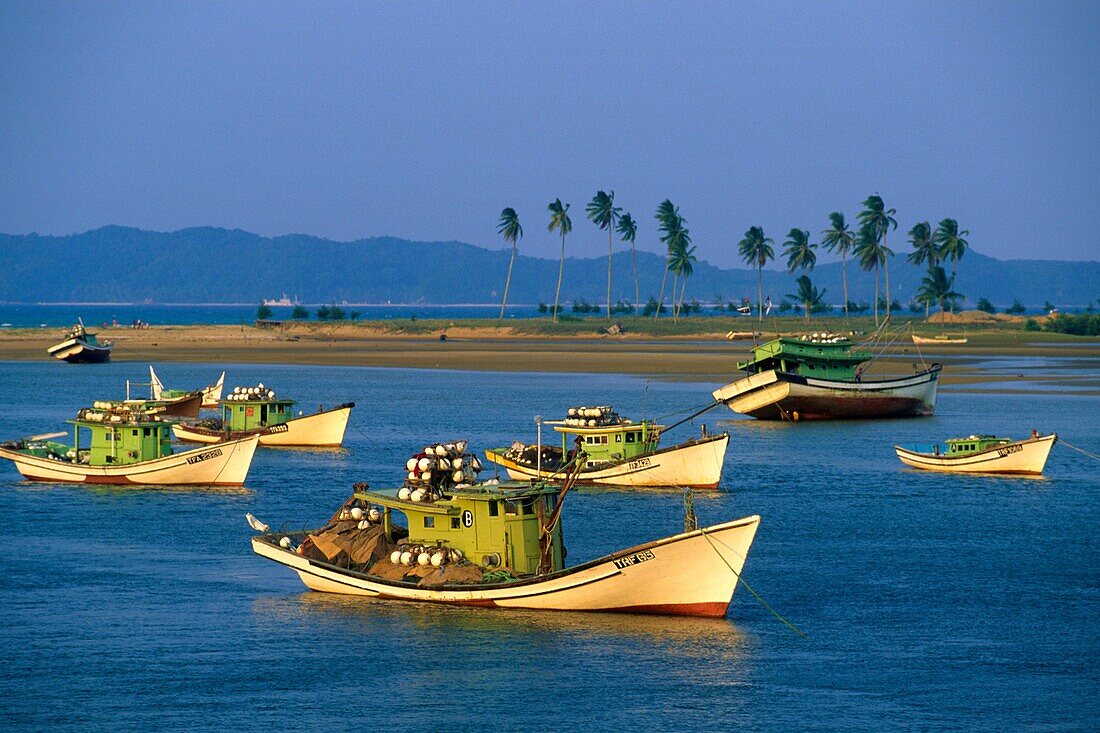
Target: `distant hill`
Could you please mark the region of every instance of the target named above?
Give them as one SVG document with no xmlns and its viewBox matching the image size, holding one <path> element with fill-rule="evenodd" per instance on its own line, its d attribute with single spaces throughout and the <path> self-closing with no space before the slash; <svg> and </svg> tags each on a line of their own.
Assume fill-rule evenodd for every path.
<svg viewBox="0 0 1100 733">
<path fill-rule="evenodd" d="M 301 234 L 268 238 L 240 230 L 193 228 L 167 233 L 112 226 L 68 236 L 0 235 L 0 300 L 10 302 L 257 302 L 286 293 L 305 302 L 404 303 L 499 303 L 508 265 L 509 251 L 487 249 L 460 242 L 415 242 L 385 236 L 342 243 Z M 983 296 L 1002 307 L 1017 299 L 1032 307 L 1048 301 L 1063 307 L 1084 305 L 1100 296 L 1100 261 L 1000 260 L 969 251 L 961 262 L 956 288 L 972 302 Z M 722 269 L 700 261 L 688 283 L 687 297 L 707 301 L 720 293 L 726 300 L 756 296 L 756 272 L 745 268 Z M 518 255 L 509 299 L 515 303 L 552 302 L 559 262 Z M 606 289 L 606 259 L 568 258 L 561 298 L 566 304 L 576 298 L 603 303 Z M 891 291 L 903 304 L 912 298 L 923 273 L 897 256 L 891 269 Z M 642 301 L 660 291 L 663 262 L 655 253 L 637 253 Z M 613 255 L 613 299 L 633 300 L 632 268 L 629 249 Z M 839 263 L 820 266 L 810 275 L 817 286 L 826 288 L 828 303 L 842 302 L 841 268 Z M 854 300 L 871 300 L 874 279 L 848 262 L 849 296 Z M 765 270 L 764 290 L 777 304 L 784 294 L 793 292 L 795 275 Z"/>
</svg>

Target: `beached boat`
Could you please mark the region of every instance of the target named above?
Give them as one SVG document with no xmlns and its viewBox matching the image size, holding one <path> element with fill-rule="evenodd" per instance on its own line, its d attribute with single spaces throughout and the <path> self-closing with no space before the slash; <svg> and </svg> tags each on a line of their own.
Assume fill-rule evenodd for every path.
<svg viewBox="0 0 1100 733">
<path fill-rule="evenodd" d="M 1057 434 L 1041 436 L 1034 430 L 1032 436 L 1022 440 L 1015 440 L 988 435 L 974 435 L 964 438 L 948 439 L 944 449 L 939 444 L 925 445 L 896 445 L 895 450 L 900 460 L 907 465 L 919 469 L 946 472 L 1017 474 L 1041 474 L 1053 445 L 1057 440 Z"/>
<path fill-rule="evenodd" d="M 926 337 L 922 337 L 912 333 L 911 337 L 914 344 L 921 345 L 963 345 L 968 343 L 968 338 L 964 337 L 950 337 L 946 336 Z"/>
<path fill-rule="evenodd" d="M 564 468 L 575 454 L 574 443 L 582 449 L 587 457 L 577 479 L 579 484 L 642 487 L 682 487 L 716 489 L 719 485 L 729 434 L 706 435 L 666 448 L 659 448 L 661 434 L 665 427 L 646 420 L 638 422 L 622 418 L 608 406 L 570 408 L 566 420 L 545 422 L 561 435 L 561 446 L 517 443 L 508 448 L 495 448 L 486 451 L 486 459 L 505 468 L 511 479 L 558 481 L 564 480 Z"/>
<path fill-rule="evenodd" d="M 901 417 L 930 415 L 934 412 L 940 365 L 934 364 L 909 376 L 863 379 L 864 365 L 874 357 L 870 352 L 854 351 L 852 342 L 846 338 L 824 334 L 797 338 L 778 338 L 754 347 L 752 359 L 737 365 L 749 375 L 712 392 L 713 398 L 729 406 L 733 411 L 761 419 L 825 419 Z"/>
<path fill-rule="evenodd" d="M 104 363 L 109 361 L 113 344 L 109 341 L 99 341 L 95 333 L 87 332 L 82 320 L 73 326 L 62 341 L 47 349 L 48 354 L 60 360 L 70 363 Z"/>
<path fill-rule="evenodd" d="M 233 393 L 218 402 L 220 416 L 206 420 L 181 422 L 171 426 L 175 436 L 179 441 L 210 444 L 255 435 L 259 436 L 260 445 L 291 447 L 337 447 L 341 445 L 354 401 L 326 410 L 320 407 L 316 413 L 295 415 L 293 409 L 296 401 L 276 398 L 275 392 L 260 384 L 255 387 L 235 387 Z"/>
<path fill-rule="evenodd" d="M 170 443 L 169 425 L 157 415 L 126 411 L 86 408 L 79 412 L 76 419 L 67 421 L 75 426 L 72 445 L 55 442 L 63 433 L 41 435 L 0 445 L 0 458 L 10 459 L 25 478 L 36 481 L 101 484 L 241 486 L 244 482 L 259 439 L 255 436 L 225 443 L 215 447 L 174 453 Z"/>
<path fill-rule="evenodd" d="M 192 394 L 192 391 L 165 388 L 150 364 L 150 385 L 152 398 L 157 400 L 177 398 Z M 216 409 L 221 398 L 224 385 L 225 371 L 223 371 L 216 382 L 201 389 L 201 408 Z"/>
<path fill-rule="evenodd" d="M 266 533 L 252 539 L 255 553 L 293 569 L 309 589 L 371 598 L 494 608 L 616 612 L 723 617 L 727 611 L 761 518 L 751 516 L 633 546 L 567 569 L 560 516 L 570 481 L 559 490 L 546 485 L 520 482 L 469 484 L 409 492 L 414 483 L 397 490 L 369 491 L 362 484 L 326 526 L 314 531 Z M 250 517 L 251 526 L 263 532 L 267 526 Z M 394 519 L 397 513 L 406 516 L 404 528 Z"/>
</svg>

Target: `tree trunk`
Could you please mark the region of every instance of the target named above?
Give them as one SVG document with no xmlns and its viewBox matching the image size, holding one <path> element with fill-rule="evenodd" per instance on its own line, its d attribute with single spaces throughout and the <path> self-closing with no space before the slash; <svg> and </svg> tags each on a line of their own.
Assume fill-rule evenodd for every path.
<svg viewBox="0 0 1100 733">
<path fill-rule="evenodd" d="M 879 287 L 878 289 L 879 281 L 879 269 L 876 262 L 875 269 L 875 283 L 874 306 L 874 317 L 876 328 L 879 324 L 878 312 L 879 296 Z"/>
<path fill-rule="evenodd" d="M 805 313 L 805 321 L 808 326 L 810 322 L 811 305 L 808 301 L 804 303 Z"/>
<path fill-rule="evenodd" d="M 503 297 L 500 313 L 498 320 L 502 320 L 505 312 L 511 277 L 516 251 L 516 245 L 514 241 L 506 281 L 506 285 Z"/>
<path fill-rule="evenodd" d="M 661 307 L 663 304 L 663 295 L 667 279 L 668 269 L 667 260 L 662 278 L 662 282 L 657 307 L 654 316 L 655 321 L 659 316 Z"/>
<path fill-rule="evenodd" d="M 762 266 L 758 265 L 757 267 L 758 271 L 758 321 L 762 323 L 763 315 L 762 280 Z"/>
<path fill-rule="evenodd" d="M 672 299 L 671 303 L 674 320 L 677 320 L 678 316 L 677 297 L 677 287 L 679 280 L 679 274 L 675 272 L 674 273 L 672 292 Z"/>
<path fill-rule="evenodd" d="M 681 285 L 681 289 L 679 303 L 679 310 L 682 312 L 687 280 L 687 275 L 684 275 L 682 279 Z"/>
<path fill-rule="evenodd" d="M 885 286 L 886 294 L 886 320 L 889 320 L 891 311 L 891 299 L 889 283 L 889 276 L 888 255 L 884 255 L 883 259 L 884 267 Z M 884 250 L 886 246 L 886 239 L 884 234 L 883 244 Z"/>
<path fill-rule="evenodd" d="M 560 292 L 563 277 L 564 265 L 565 243 L 565 234 L 563 230 L 561 237 L 561 256 L 559 268 L 559 274 L 556 291 L 552 322 L 556 323 L 558 315 L 558 308 Z"/>
<path fill-rule="evenodd" d="M 611 291 L 612 269 L 612 222 L 609 222 L 608 229 L 609 254 L 608 261 L 607 295 L 607 319 L 611 320 Z"/>
<path fill-rule="evenodd" d="M 952 262 L 952 277 L 951 282 L 953 286 L 955 280 L 956 270 L 956 266 L 957 260 L 953 259 Z M 951 300 L 950 303 L 951 306 L 950 311 L 954 315 L 954 300 Z M 941 304 L 941 306 L 941 312 L 943 309 Z"/>
<path fill-rule="evenodd" d="M 636 318 L 640 316 L 639 307 L 639 290 L 637 270 L 635 244 L 631 240 L 632 257 L 635 291 L 635 314 Z"/>
<path fill-rule="evenodd" d="M 848 305 L 849 299 L 846 278 L 846 253 L 842 252 L 842 276 L 844 296 L 844 309 L 846 322 L 848 320 L 849 314 Z"/>
</svg>

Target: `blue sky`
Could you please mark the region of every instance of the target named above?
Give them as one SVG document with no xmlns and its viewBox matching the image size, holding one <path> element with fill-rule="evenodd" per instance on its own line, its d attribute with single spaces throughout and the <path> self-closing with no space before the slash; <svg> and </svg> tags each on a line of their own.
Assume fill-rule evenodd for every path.
<svg viewBox="0 0 1100 733">
<path fill-rule="evenodd" d="M 903 234 L 917 220 L 957 217 L 977 251 L 1003 258 L 1099 259 L 1093 233 L 1100 228 L 1100 5 L 1093 3 L 557 3 L 553 4 L 0 3 L 0 231 L 64 234 L 114 223 L 163 230 L 210 224 L 271 234 L 300 232 L 340 239 L 385 235 L 501 246 L 494 227 L 502 206 L 515 206 L 527 233 L 520 247 L 529 254 L 556 257 L 558 242 L 546 232 L 546 204 L 557 196 L 572 204 L 571 254 L 605 253 L 607 240 L 583 217 L 583 205 L 598 188 L 615 189 L 618 202 L 641 221 L 639 246 L 658 251 L 651 213 L 668 196 L 684 213 L 701 257 L 724 267 L 736 264 L 735 245 L 748 225 L 760 224 L 779 244 L 792 226 L 820 232 L 833 209 L 854 217 L 864 196 L 877 191 L 898 211 L 899 233 L 889 241 L 897 253 L 907 249 Z"/>
</svg>

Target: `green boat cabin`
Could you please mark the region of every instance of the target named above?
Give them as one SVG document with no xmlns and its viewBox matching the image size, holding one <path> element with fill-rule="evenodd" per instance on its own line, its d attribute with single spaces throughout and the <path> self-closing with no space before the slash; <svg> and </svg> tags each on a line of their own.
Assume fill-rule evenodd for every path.
<svg viewBox="0 0 1100 733">
<path fill-rule="evenodd" d="M 166 423 L 143 415 L 125 416 L 94 410 L 82 410 L 76 419 L 67 421 L 74 426 L 74 441 L 71 446 L 51 441 L 29 443 L 25 449 L 28 453 L 42 457 L 52 456 L 92 466 L 124 465 L 138 463 L 172 455 L 170 426 Z M 118 421 L 112 421 L 112 417 L 118 417 Z"/>
<path fill-rule="evenodd" d="M 221 400 L 219 406 L 223 428 L 232 431 L 247 431 L 282 424 L 295 417 L 292 407 L 296 404 L 294 400 L 265 399 L 250 399 L 241 401 Z"/>
<path fill-rule="evenodd" d="M 357 491 L 354 497 L 382 507 L 384 529 L 392 536 L 394 511 L 406 516 L 409 541 L 416 544 L 437 545 L 459 550 L 472 562 L 491 569 L 506 570 L 516 576 L 535 575 L 542 556 L 541 528 L 549 519 L 557 503 L 558 489 L 525 483 L 513 482 L 488 485 L 476 485 L 463 489 L 447 489 L 444 498 L 429 502 L 415 502 L 398 498 L 396 490 L 383 492 Z M 551 531 L 550 573 L 561 569 L 565 566 L 560 520 Z"/>
<path fill-rule="evenodd" d="M 1001 438 L 991 435 L 972 435 L 967 438 L 948 439 L 946 442 L 948 447 L 947 454 L 956 456 L 981 452 L 990 448 L 1011 443 L 1012 439 Z"/>
<path fill-rule="evenodd" d="M 845 338 L 833 337 L 824 339 L 803 338 L 778 338 L 753 347 L 753 359 L 738 363 L 738 368 L 750 374 L 754 374 L 774 370 L 784 373 L 828 379 L 850 381 L 856 379 L 858 366 L 872 359 L 874 354 L 864 351 L 853 351 L 853 343 Z"/>
<path fill-rule="evenodd" d="M 604 463 L 630 460 L 657 450 L 661 431 L 665 427 L 648 420 L 637 422 L 625 420 L 614 424 L 590 426 L 568 425 L 563 421 L 548 422 L 562 437 L 562 455 L 567 455 L 580 437 L 582 450 L 587 454 L 586 467 L 593 467 Z"/>
</svg>

